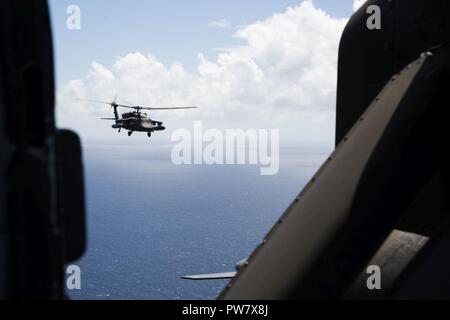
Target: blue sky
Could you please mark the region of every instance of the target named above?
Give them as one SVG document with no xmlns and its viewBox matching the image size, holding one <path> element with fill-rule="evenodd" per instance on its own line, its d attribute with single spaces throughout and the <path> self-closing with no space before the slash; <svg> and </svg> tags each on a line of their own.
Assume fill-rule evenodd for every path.
<svg viewBox="0 0 450 320">
<path fill-rule="evenodd" d="M 182 105 L 199 105 L 202 112 L 182 113 L 157 113 L 151 115 L 168 123 L 168 131 L 187 124 L 194 120 L 206 121 L 211 127 L 282 128 L 282 138 L 332 142 L 334 138 L 334 118 L 337 70 L 337 53 L 340 36 L 347 20 L 353 12 L 353 0 L 313 0 L 314 5 L 308 0 L 235 0 L 223 1 L 199 0 L 186 1 L 176 0 L 155 1 L 145 0 L 50 0 L 56 63 L 58 125 L 76 130 L 86 138 L 101 137 L 112 139 L 110 125 L 97 123 L 100 116 L 110 116 L 105 109 L 95 105 L 80 104 L 78 98 L 110 99 L 118 93 L 120 103 L 132 104 L 173 106 Z M 66 11 L 70 5 L 78 5 L 81 10 L 81 30 L 68 30 L 65 24 L 69 16 Z M 212 27 L 211 22 L 226 19 L 231 25 L 226 28 Z M 171 132 L 166 132 L 154 139 L 168 139 Z"/>
<path fill-rule="evenodd" d="M 58 84 L 72 79 L 84 77 L 92 62 L 97 61 L 110 66 L 117 57 L 135 51 L 154 54 L 161 62 L 167 65 L 175 61 L 181 62 L 189 71 L 197 67 L 197 53 L 202 52 L 208 57 L 215 57 L 217 48 L 239 44 L 242 40 L 234 38 L 233 34 L 239 26 L 250 24 L 268 17 L 275 13 L 284 11 L 287 7 L 298 5 L 300 0 L 234 0 L 222 1 L 200 0 L 187 1 L 175 0 L 156 1 L 146 0 L 50 0 L 50 6 L 54 36 Z M 352 0 L 315 0 L 314 4 L 334 17 L 349 17 L 352 12 Z M 80 6 L 82 13 L 82 29 L 77 31 L 66 29 L 67 7 L 73 4 Z M 230 28 L 224 29 L 210 27 L 209 22 L 226 18 L 232 24 Z"/>
</svg>

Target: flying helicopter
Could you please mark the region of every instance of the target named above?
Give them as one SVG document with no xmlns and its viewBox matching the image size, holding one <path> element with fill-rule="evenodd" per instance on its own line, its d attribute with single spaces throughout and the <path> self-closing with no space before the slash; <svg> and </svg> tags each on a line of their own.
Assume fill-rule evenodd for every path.
<svg viewBox="0 0 450 320">
<path fill-rule="evenodd" d="M 128 130 L 128 136 L 131 136 L 135 132 L 147 132 L 149 139 L 154 131 L 162 131 L 166 129 L 163 125 L 163 122 L 154 120 L 148 117 L 148 115 L 141 110 L 150 110 L 154 111 L 163 110 L 197 109 L 198 107 L 194 106 L 182 107 L 151 107 L 133 106 L 120 104 L 116 103 L 117 95 L 112 102 L 78 99 L 81 101 L 110 105 L 114 115 L 114 118 L 100 118 L 103 120 L 116 121 L 112 126 L 113 129 L 118 129 L 118 133 L 123 129 Z M 124 113 L 119 116 L 118 109 L 119 107 L 134 110 L 129 112 Z"/>
</svg>

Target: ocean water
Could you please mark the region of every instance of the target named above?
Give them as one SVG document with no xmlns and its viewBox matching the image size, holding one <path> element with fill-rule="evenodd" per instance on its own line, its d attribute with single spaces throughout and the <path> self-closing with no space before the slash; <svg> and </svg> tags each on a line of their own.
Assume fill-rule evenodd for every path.
<svg viewBox="0 0 450 320">
<path fill-rule="evenodd" d="M 112 146 L 86 145 L 84 149 L 86 183 L 87 187 L 88 249 L 83 258 L 75 263 L 81 267 L 81 289 L 68 292 L 71 299 L 214 299 L 226 284 L 227 280 L 196 282 L 180 279 L 182 275 L 210 273 L 233 271 L 235 263 L 248 256 L 327 157 L 330 151 L 326 148 L 286 148 L 281 150 L 279 174 L 274 176 L 260 176 L 258 166 L 174 166 L 170 160 L 170 149 L 163 147 L 139 146 Z"/>
</svg>

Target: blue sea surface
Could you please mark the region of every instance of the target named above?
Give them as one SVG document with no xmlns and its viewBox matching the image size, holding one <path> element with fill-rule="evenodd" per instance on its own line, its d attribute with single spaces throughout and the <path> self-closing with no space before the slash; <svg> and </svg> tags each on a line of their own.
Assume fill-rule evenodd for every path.
<svg viewBox="0 0 450 320">
<path fill-rule="evenodd" d="M 81 267 L 81 289 L 68 292 L 71 299 L 214 299 L 227 284 L 227 280 L 196 282 L 180 279 L 182 275 L 211 273 L 233 271 L 236 263 L 249 255 L 331 152 L 326 148 L 287 148 L 281 150 L 279 174 L 272 176 L 260 176 L 259 166 L 247 166 L 227 165 L 222 166 L 190 165 L 176 166 L 170 161 L 170 148 L 147 146 L 110 146 L 88 145 L 84 147 L 88 229 L 88 250 L 82 259 L 75 263 Z"/>
</svg>

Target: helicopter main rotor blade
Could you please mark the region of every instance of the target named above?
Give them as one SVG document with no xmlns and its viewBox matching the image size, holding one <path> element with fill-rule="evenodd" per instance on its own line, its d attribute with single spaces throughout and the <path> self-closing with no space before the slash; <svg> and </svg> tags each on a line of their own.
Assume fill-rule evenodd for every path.
<svg viewBox="0 0 450 320">
<path fill-rule="evenodd" d="M 131 106 L 127 105 L 117 104 L 118 107 L 121 107 L 131 109 L 137 109 L 140 107 Z"/>
<path fill-rule="evenodd" d="M 199 108 L 195 106 L 183 107 L 141 107 L 137 106 L 135 107 L 128 107 L 130 108 L 138 110 L 174 110 L 191 109 L 197 109 Z"/>
<path fill-rule="evenodd" d="M 172 110 L 193 109 L 198 109 L 198 107 L 197 106 L 177 107 L 148 107 L 132 106 L 120 104 L 116 104 L 115 100 L 112 102 L 99 101 L 97 100 L 93 100 L 77 99 L 80 101 L 98 103 L 104 104 L 112 106 L 115 105 L 115 106 L 125 108 L 137 110 Z"/>
<path fill-rule="evenodd" d="M 122 107 L 127 108 L 136 109 L 137 107 L 125 105 L 119 104 L 116 103 L 117 96 L 114 98 L 116 99 L 111 102 L 102 101 L 94 100 L 79 99 L 77 100 L 87 102 L 98 103 L 113 106 Z"/>
<path fill-rule="evenodd" d="M 170 108 L 162 107 L 157 107 L 143 108 L 146 110 L 175 110 L 192 109 L 197 109 L 199 108 L 195 106 L 192 106 L 188 107 L 168 107 Z"/>
</svg>

